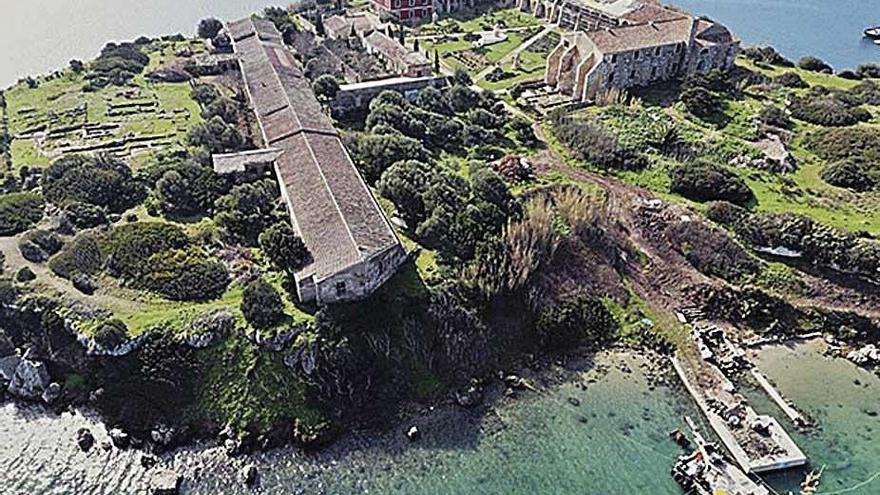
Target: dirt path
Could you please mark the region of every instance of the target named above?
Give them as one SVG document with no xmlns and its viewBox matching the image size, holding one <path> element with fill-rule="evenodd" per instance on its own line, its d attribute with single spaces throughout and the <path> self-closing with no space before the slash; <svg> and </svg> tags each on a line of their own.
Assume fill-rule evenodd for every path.
<svg viewBox="0 0 880 495">
<path fill-rule="evenodd" d="M 654 310 L 674 318 L 674 309 L 691 304 L 683 290 L 689 286 L 701 285 L 728 286 L 727 282 L 706 276 L 695 268 L 662 237 L 662 232 L 652 231 L 639 213 L 641 206 L 657 198 L 651 191 L 568 165 L 552 148 L 548 147 L 532 159 L 538 173 L 553 171 L 561 173 L 576 180 L 596 185 L 606 194 L 604 209 L 616 237 L 629 241 L 643 255 L 642 260 L 628 260 L 626 266 L 627 276 L 635 293 Z M 803 283 L 811 290 L 808 296 L 786 298 L 794 304 L 800 306 L 821 306 L 832 310 L 849 311 L 871 318 L 880 318 L 880 291 L 864 291 L 835 281 L 802 273 Z M 670 222 L 699 218 L 699 214 L 685 206 L 663 201 L 657 212 Z M 546 141 L 541 124 L 535 124 L 535 130 L 540 140 Z"/>
</svg>

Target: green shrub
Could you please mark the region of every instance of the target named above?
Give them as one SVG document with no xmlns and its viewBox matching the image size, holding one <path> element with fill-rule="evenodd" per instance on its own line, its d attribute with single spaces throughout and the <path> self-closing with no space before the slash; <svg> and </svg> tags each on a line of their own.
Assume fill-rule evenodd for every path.
<svg viewBox="0 0 880 495">
<path fill-rule="evenodd" d="M 826 129 L 813 132 L 807 138 L 805 143 L 809 149 L 824 159 L 830 161 L 844 160 L 849 158 L 876 163 L 880 162 L 880 129 L 866 126 L 848 128 Z"/>
<path fill-rule="evenodd" d="M 742 50 L 743 56 L 758 63 L 763 63 L 786 67 L 794 67 L 795 64 L 781 55 L 772 46 L 758 46 L 756 47 L 747 47 Z"/>
<path fill-rule="evenodd" d="M 75 201 L 67 203 L 64 207 L 63 214 L 64 218 L 77 228 L 84 229 L 92 228 L 108 223 L 104 208 L 83 202 Z"/>
<path fill-rule="evenodd" d="M 880 174 L 878 170 L 873 169 L 868 165 L 863 162 L 851 159 L 846 159 L 831 164 L 825 167 L 821 172 L 822 179 L 832 185 L 853 190 L 859 192 L 863 192 L 873 189 L 877 184 L 877 179 Z"/>
<path fill-rule="evenodd" d="M 26 233 L 22 238 L 23 241 L 30 241 L 41 248 L 50 255 L 53 255 L 60 251 L 64 243 L 62 239 L 54 233 L 50 231 L 40 229 L 36 229 Z"/>
<path fill-rule="evenodd" d="M 187 246 L 190 242 L 189 238 L 181 228 L 172 224 L 156 222 L 139 222 L 117 226 L 108 233 L 102 244 L 103 250 L 107 258 L 107 266 L 113 276 L 137 279 L 146 272 L 145 262 L 153 255 L 171 249 L 181 249 Z"/>
<path fill-rule="evenodd" d="M 135 181 L 129 168 L 125 163 L 107 155 L 92 157 L 81 155 L 68 155 L 57 160 L 45 170 L 43 178 L 43 192 L 48 200 L 58 205 L 73 201 L 86 203 L 96 206 L 105 207 L 113 211 L 122 211 L 140 201 L 143 196 L 143 188 Z"/>
<path fill-rule="evenodd" d="M 34 273 L 29 267 L 25 266 L 17 271 L 15 277 L 16 281 L 21 282 L 28 282 L 36 279 L 36 275 Z"/>
<path fill-rule="evenodd" d="M 281 297 L 277 290 L 261 278 L 249 283 L 244 289 L 241 310 L 245 318 L 254 328 L 261 329 L 269 328 L 278 323 L 284 318 L 284 309 Z"/>
<path fill-rule="evenodd" d="M 124 322 L 116 318 L 103 321 L 97 328 L 92 336 L 94 341 L 105 349 L 113 349 L 125 343 L 128 339 L 128 329 Z"/>
<path fill-rule="evenodd" d="M 798 67 L 805 70 L 824 73 L 827 74 L 833 74 L 833 68 L 819 58 L 811 56 L 805 56 L 798 60 Z"/>
<path fill-rule="evenodd" d="M 823 94 L 819 92 L 812 92 L 804 97 L 794 98 L 789 105 L 789 109 L 793 117 L 814 124 L 829 127 L 836 127 L 849 126 L 872 119 L 871 114 L 866 110 L 853 104 L 858 103 L 848 100 L 846 96 L 841 93 L 832 92 Z"/>
<path fill-rule="evenodd" d="M 565 350 L 585 342 L 596 343 L 607 342 L 615 337 L 619 327 L 618 322 L 602 301 L 590 295 L 581 293 L 563 299 L 555 305 L 545 309 L 539 314 L 536 325 L 537 330 L 542 342 L 546 347 L 556 350 Z"/>
<path fill-rule="evenodd" d="M 144 263 L 144 275 L 135 281 L 137 286 L 157 293 L 171 300 L 184 301 L 204 301 L 219 298 L 225 291 L 231 279 L 224 264 L 211 259 L 199 248 L 191 247 L 186 249 L 173 249 L 160 252 L 149 257 Z"/>
<path fill-rule="evenodd" d="M 259 237 L 259 243 L 263 253 L 274 266 L 289 273 L 293 273 L 304 267 L 312 257 L 305 244 L 288 223 L 284 222 L 278 222 L 265 230 Z"/>
<path fill-rule="evenodd" d="M 104 258 L 96 238 L 90 234 L 80 234 L 70 242 L 57 254 L 49 260 L 49 268 L 57 275 L 63 278 L 70 279 L 76 274 L 94 275 L 101 271 Z"/>
<path fill-rule="evenodd" d="M 773 82 L 782 86 L 792 88 L 806 88 L 810 85 L 802 79 L 800 75 L 795 72 L 786 72 L 781 74 L 773 79 Z"/>
<path fill-rule="evenodd" d="M 724 102 L 718 94 L 703 87 L 694 87 L 686 90 L 681 93 L 680 98 L 686 109 L 692 114 L 703 119 L 709 119 L 717 115 L 723 111 Z"/>
<path fill-rule="evenodd" d="M 229 193 L 219 198 L 216 202 L 215 222 L 222 232 L 224 237 L 227 241 L 247 246 L 256 246 L 260 235 L 267 226 L 275 222 L 278 217 L 274 214 L 275 206 L 275 198 L 274 183 L 267 181 L 261 181 L 256 183 L 247 183 L 233 187 Z"/>
<path fill-rule="evenodd" d="M 10 194 L 0 195 L 0 236 L 8 236 L 17 234 L 30 228 L 42 219 L 44 203 L 40 195 L 32 193 L 12 193 Z"/>
<path fill-rule="evenodd" d="M 551 116 L 551 123 L 554 136 L 573 152 L 576 158 L 604 168 L 627 170 L 639 170 L 647 167 L 648 163 L 645 158 L 632 149 L 623 147 L 614 135 L 608 132 L 600 123 L 588 118 L 573 118 L 561 113 L 557 113 Z"/>
<path fill-rule="evenodd" d="M 675 168 L 670 173 L 671 183 L 670 190 L 691 200 L 700 201 L 724 200 L 737 204 L 745 204 L 753 199 L 753 193 L 744 181 L 733 172 L 726 168 L 703 161 L 696 161 L 683 164 Z"/>
<path fill-rule="evenodd" d="M 765 105 L 759 113 L 758 118 L 763 124 L 774 127 L 785 129 L 792 129 L 792 122 L 785 110 L 774 105 Z"/>
</svg>

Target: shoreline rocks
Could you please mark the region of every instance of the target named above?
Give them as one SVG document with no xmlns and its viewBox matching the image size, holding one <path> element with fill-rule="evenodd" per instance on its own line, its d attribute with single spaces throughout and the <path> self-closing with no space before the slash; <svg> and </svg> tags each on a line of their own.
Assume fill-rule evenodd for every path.
<svg viewBox="0 0 880 495">
<path fill-rule="evenodd" d="M 95 439 L 91 432 L 88 428 L 80 428 L 76 434 L 76 441 L 79 448 L 84 452 L 88 452 L 94 445 Z"/>
<path fill-rule="evenodd" d="M 169 469 L 158 469 L 152 476 L 150 482 L 150 490 L 153 495 L 178 495 L 182 481 L 182 476 L 178 473 Z"/>
<path fill-rule="evenodd" d="M 20 360 L 10 381 L 7 389 L 10 394 L 24 399 L 35 400 L 41 399 L 44 392 L 50 384 L 50 378 L 48 372 L 44 363 L 37 361 L 33 361 L 25 357 Z"/>
</svg>

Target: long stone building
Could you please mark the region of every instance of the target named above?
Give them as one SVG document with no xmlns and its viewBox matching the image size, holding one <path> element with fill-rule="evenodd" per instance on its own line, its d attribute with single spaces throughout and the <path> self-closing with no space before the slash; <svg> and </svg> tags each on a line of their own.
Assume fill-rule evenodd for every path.
<svg viewBox="0 0 880 495">
<path fill-rule="evenodd" d="M 545 82 L 576 101 L 592 100 L 601 93 L 614 89 L 622 90 L 717 69 L 725 70 L 733 66 L 741 41 L 724 26 L 714 22 L 669 9 L 652 0 L 520 0 L 519 6 L 574 32 L 563 35 L 560 43 L 548 58 Z"/>
<path fill-rule="evenodd" d="M 227 24 L 239 62 L 247 95 L 256 115 L 267 152 L 215 157 L 215 168 L 222 172 L 241 171 L 270 162 L 280 183 L 282 196 L 287 205 L 293 227 L 313 255 L 310 263 L 295 275 L 298 298 L 303 302 L 313 301 L 322 304 L 360 299 L 369 295 L 390 278 L 407 258 L 403 247 L 387 218 L 357 170 L 330 119 L 326 116 L 298 62 L 284 45 L 280 34 L 271 22 L 250 18 Z"/>
</svg>

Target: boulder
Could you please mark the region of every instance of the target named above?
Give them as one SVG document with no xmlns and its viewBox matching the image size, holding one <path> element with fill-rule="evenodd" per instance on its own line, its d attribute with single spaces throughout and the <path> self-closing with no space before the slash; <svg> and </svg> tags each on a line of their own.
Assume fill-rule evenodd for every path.
<svg viewBox="0 0 880 495">
<path fill-rule="evenodd" d="M 180 486 L 182 482 L 182 476 L 178 473 L 172 470 L 166 469 L 160 469 L 155 472 L 151 478 L 150 483 L 150 490 L 153 495 L 177 495 L 179 492 Z"/>
<path fill-rule="evenodd" d="M 256 466 L 252 464 L 249 464 L 242 468 L 239 474 L 242 481 L 245 485 L 249 486 L 253 486 L 257 481 L 258 471 Z"/>
<path fill-rule="evenodd" d="M 130 440 L 128 433 L 118 428 L 113 428 L 109 430 L 108 434 L 113 445 L 119 449 L 123 449 L 129 446 Z"/>
<path fill-rule="evenodd" d="M 44 391 L 42 395 L 42 399 L 45 403 L 50 404 L 54 403 L 61 397 L 62 389 L 61 385 L 56 382 L 52 382 Z"/>
<path fill-rule="evenodd" d="M 10 355 L 5 357 L 0 358 L 0 383 L 7 383 L 11 382 L 15 374 L 15 372 L 21 360 L 17 355 Z"/>
<path fill-rule="evenodd" d="M 150 469 L 158 463 L 158 459 L 155 456 L 147 454 L 143 454 L 140 458 L 140 465 L 146 469 Z"/>
<path fill-rule="evenodd" d="M 407 438 L 411 441 L 415 441 L 419 439 L 421 437 L 421 433 L 417 426 L 413 426 L 409 428 L 409 429 L 406 433 Z"/>
<path fill-rule="evenodd" d="M 76 442 L 79 447 L 83 452 L 87 452 L 91 449 L 95 442 L 95 440 L 92 434 L 88 428 L 80 428 L 76 434 Z"/>
<path fill-rule="evenodd" d="M 9 394 L 27 399 L 36 400 L 41 398 L 43 393 L 50 383 L 50 379 L 44 363 L 26 359 L 22 359 L 17 366 L 8 387 Z"/>
<path fill-rule="evenodd" d="M 170 447 L 175 440 L 176 432 L 173 428 L 159 424 L 151 431 L 150 438 L 155 444 L 162 447 Z"/>
<path fill-rule="evenodd" d="M 479 386 L 472 385 L 461 392 L 456 393 L 456 401 L 459 406 L 467 408 L 471 408 L 474 407 L 480 403 L 482 399 L 483 391 Z"/>
</svg>

